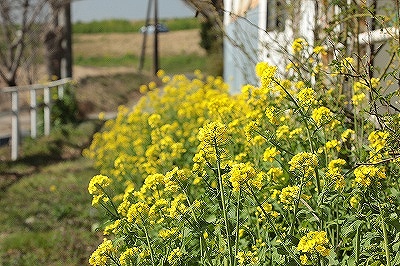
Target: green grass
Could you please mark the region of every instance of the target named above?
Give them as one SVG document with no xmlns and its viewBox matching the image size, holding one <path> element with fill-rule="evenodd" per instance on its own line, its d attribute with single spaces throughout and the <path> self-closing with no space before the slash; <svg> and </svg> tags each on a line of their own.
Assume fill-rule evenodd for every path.
<svg viewBox="0 0 400 266">
<path fill-rule="evenodd" d="M 91 162 L 82 158 L 72 161 L 62 162 L 45 167 L 38 173 L 25 178 L 9 187 L 6 191 L 1 193 L 0 213 L 0 222 L 2 226 L 2 236 L 0 242 L 0 265 L 78 265 L 85 264 L 89 256 L 98 243 L 100 236 L 91 230 L 99 215 L 96 210 L 91 208 L 90 203 L 91 199 L 87 192 L 86 188 L 90 179 L 96 172 L 91 166 Z"/>
<path fill-rule="evenodd" d="M 25 148 L 24 156 L 16 162 L 0 162 L 0 220 L 1 227 L 0 238 L 0 265 L 87 265 L 88 258 L 101 240 L 99 233 L 93 231 L 101 216 L 90 204 L 91 198 L 87 191 L 87 186 L 92 176 L 98 173 L 93 169 L 91 161 L 80 156 L 81 151 L 89 142 L 93 133 L 98 130 L 100 123 L 92 121 L 83 123 L 79 125 L 69 125 L 57 130 L 48 137 L 40 138 L 35 145 L 25 141 Z"/>
<path fill-rule="evenodd" d="M 207 57 L 195 54 L 184 54 L 180 55 L 165 57 L 161 57 L 159 60 L 159 64 L 160 68 L 165 70 L 169 74 L 185 73 L 192 72 L 197 69 L 204 71 L 207 67 Z M 97 56 L 99 57 L 77 57 L 74 61 L 76 65 L 86 66 L 103 67 L 126 66 L 131 66 L 137 70 L 139 63 L 139 57 L 131 54 L 127 54 L 127 55 L 119 57 Z M 144 69 L 150 71 L 151 71 L 153 66 L 153 59 L 150 55 L 145 58 Z"/>
<path fill-rule="evenodd" d="M 135 55 L 130 54 L 126 54 L 126 55 L 118 57 L 103 56 L 91 57 L 86 57 L 80 56 L 75 58 L 74 60 L 74 64 L 84 66 L 105 67 L 128 66 L 133 65 L 134 65 L 136 68 L 139 61 L 139 57 Z"/>
<path fill-rule="evenodd" d="M 111 20 L 106 20 L 86 22 L 77 22 L 73 24 L 73 33 L 119 33 L 138 32 L 143 25 L 145 25 L 145 20 L 137 21 L 133 21 L 117 19 L 113 19 Z M 176 18 L 172 19 L 164 19 L 159 22 L 166 25 L 170 31 L 184 30 L 191 29 L 200 29 L 200 21 L 196 18 Z"/>
</svg>

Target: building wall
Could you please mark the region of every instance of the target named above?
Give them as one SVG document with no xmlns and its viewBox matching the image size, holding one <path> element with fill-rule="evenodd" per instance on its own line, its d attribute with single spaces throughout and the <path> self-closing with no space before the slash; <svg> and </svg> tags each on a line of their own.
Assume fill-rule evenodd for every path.
<svg viewBox="0 0 400 266">
<path fill-rule="evenodd" d="M 230 86 L 231 93 L 234 94 L 239 93 L 241 88 L 245 84 L 257 84 L 257 79 L 254 73 L 254 69 L 255 65 L 258 61 L 258 31 L 257 27 L 258 19 L 258 7 L 247 11 L 243 17 L 231 18 L 231 22 L 225 25 L 226 36 L 224 40 L 224 79 Z"/>
<path fill-rule="evenodd" d="M 289 15 L 285 16 L 284 25 L 284 29 L 280 31 L 267 29 L 268 9 L 274 1 L 265 0 L 253 1 L 225 0 L 225 6 L 226 14 L 224 19 L 225 23 L 226 36 L 224 40 L 224 79 L 230 86 L 232 94 L 240 92 L 241 85 L 248 84 L 258 85 L 258 80 L 254 73 L 254 69 L 256 64 L 261 61 L 265 61 L 276 66 L 283 71 L 287 63 L 286 51 L 290 50 L 290 46 L 295 35 L 293 31 L 293 24 L 295 23 L 298 30 L 297 35 L 303 37 L 312 45 L 314 22 L 314 4 L 313 0 L 301 0 L 301 3 L 296 2 L 300 9 L 296 11 L 296 22 L 292 22 L 293 16 Z M 240 17 L 236 17 L 229 15 L 229 11 L 234 14 L 240 10 Z M 244 13 L 242 5 L 247 6 L 249 9 Z M 282 12 L 282 10 L 277 10 L 271 9 L 271 12 Z"/>
</svg>

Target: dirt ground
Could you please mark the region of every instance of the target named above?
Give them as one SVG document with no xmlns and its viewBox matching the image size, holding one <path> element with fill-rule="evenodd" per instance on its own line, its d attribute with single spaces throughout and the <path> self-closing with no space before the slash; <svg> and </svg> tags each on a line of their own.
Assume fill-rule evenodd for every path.
<svg viewBox="0 0 400 266">
<path fill-rule="evenodd" d="M 106 34 L 76 34 L 73 38 L 73 52 L 76 57 L 82 56 L 89 57 L 102 55 L 113 56 L 121 56 L 130 54 L 139 56 L 142 50 L 143 38 L 143 34 L 137 33 L 110 33 Z M 159 52 L 161 56 L 172 56 L 182 54 L 193 54 L 204 55 L 205 53 L 203 49 L 199 46 L 200 40 L 200 36 L 198 28 L 193 30 L 176 31 L 159 34 Z M 147 35 L 146 48 L 145 47 L 146 54 L 151 54 L 153 51 L 154 35 L 150 34 Z"/>
</svg>

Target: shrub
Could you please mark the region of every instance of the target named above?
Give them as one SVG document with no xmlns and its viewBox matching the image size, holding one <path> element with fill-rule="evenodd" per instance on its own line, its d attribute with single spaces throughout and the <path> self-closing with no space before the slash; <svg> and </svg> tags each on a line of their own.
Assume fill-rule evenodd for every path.
<svg viewBox="0 0 400 266">
<path fill-rule="evenodd" d="M 375 114 L 379 122 L 374 124 L 368 112 L 368 97 L 356 97 L 352 102 L 341 104 L 336 99 L 346 100 L 340 80 L 346 74 L 353 86 L 355 95 L 381 89 L 379 80 L 352 75 L 351 59 L 344 58 L 329 67 L 321 62 L 322 49 L 311 49 L 301 40 L 295 40 L 294 53 L 307 60 L 307 72 L 295 64 L 288 65 L 285 77 L 280 77 L 275 67 L 263 62 L 257 65 L 256 72 L 260 79 L 260 86 L 244 85 L 240 95 L 230 96 L 221 78 L 201 77 L 200 73 L 191 81 L 182 76 L 162 77 L 166 82 L 163 89 L 152 89 L 131 112 L 122 106 L 117 119 L 107 122 L 103 132 L 97 134 L 86 154 L 94 159 L 102 175 L 94 177 L 88 189 L 94 196 L 92 204 L 103 206 L 110 216 L 104 227 L 105 239 L 89 260 L 92 265 L 244 265 L 397 265 L 400 261 L 399 246 L 399 153 L 392 148 L 396 145 L 395 134 L 400 118 L 398 113 Z M 345 107 L 350 104 L 354 111 L 352 116 L 345 112 Z"/>
</svg>

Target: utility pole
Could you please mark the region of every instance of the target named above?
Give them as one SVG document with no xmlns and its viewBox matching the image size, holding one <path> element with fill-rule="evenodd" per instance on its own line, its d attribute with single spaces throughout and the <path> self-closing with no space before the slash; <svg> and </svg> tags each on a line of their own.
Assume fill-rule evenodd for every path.
<svg viewBox="0 0 400 266">
<path fill-rule="evenodd" d="M 155 1 L 154 12 L 154 27 L 155 25 L 154 36 L 154 72 L 155 76 L 156 74 L 159 69 L 159 65 L 158 50 L 158 0 L 153 0 Z"/>
<path fill-rule="evenodd" d="M 145 28 L 146 29 L 143 33 L 143 39 L 141 53 L 139 65 L 139 71 L 141 71 L 142 70 L 144 65 L 145 53 L 147 37 L 147 31 L 149 24 L 150 17 L 151 7 L 153 0 L 148 0 L 147 15 L 146 13 Z"/>
</svg>

